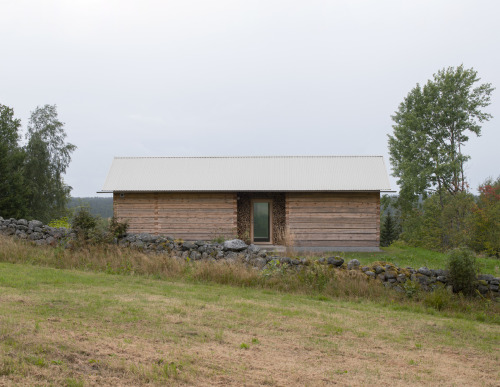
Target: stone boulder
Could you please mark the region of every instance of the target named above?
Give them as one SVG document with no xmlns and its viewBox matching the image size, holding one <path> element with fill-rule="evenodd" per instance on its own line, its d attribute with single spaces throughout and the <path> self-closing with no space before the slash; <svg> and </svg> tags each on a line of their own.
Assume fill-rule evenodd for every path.
<svg viewBox="0 0 500 387">
<path fill-rule="evenodd" d="M 359 260 L 355 259 L 353 259 L 349 261 L 347 265 L 347 268 L 350 270 L 356 269 L 360 267 L 360 263 Z"/>
<path fill-rule="evenodd" d="M 261 249 L 259 246 L 252 244 L 251 243 L 248 247 L 248 253 L 254 254 L 258 254 Z"/>
<path fill-rule="evenodd" d="M 194 243 L 195 242 L 191 242 L 187 241 L 189 242 L 184 242 L 182 245 L 182 250 L 185 251 L 193 249 L 197 249 L 198 247 L 199 246 Z"/>
<path fill-rule="evenodd" d="M 24 226 L 26 226 L 27 228 L 28 224 L 28 221 L 24 219 L 20 219 L 17 221 L 17 225 Z"/>
<path fill-rule="evenodd" d="M 157 236 L 152 235 L 148 233 L 143 233 L 136 235 L 136 238 L 141 241 L 147 243 L 155 242 L 157 238 Z"/>
<path fill-rule="evenodd" d="M 430 277 L 432 274 L 431 270 L 426 267 L 422 267 L 418 269 L 417 272 L 423 275 Z"/>
<path fill-rule="evenodd" d="M 224 242 L 223 247 L 224 251 L 229 251 L 238 252 L 247 249 L 248 245 L 243 241 L 239 239 L 232 239 L 234 240 L 229 240 Z"/>
<path fill-rule="evenodd" d="M 40 221 L 36 220 L 33 220 L 28 223 L 28 226 L 30 230 L 34 230 L 36 228 L 42 227 L 43 225 L 44 224 Z"/>
<path fill-rule="evenodd" d="M 385 270 L 385 269 L 379 265 L 376 265 L 374 268 L 375 273 L 378 275 L 386 271 Z"/>
<path fill-rule="evenodd" d="M 341 267 L 345 260 L 340 257 L 330 257 L 328 258 L 327 259 L 327 263 L 336 267 Z"/>
</svg>

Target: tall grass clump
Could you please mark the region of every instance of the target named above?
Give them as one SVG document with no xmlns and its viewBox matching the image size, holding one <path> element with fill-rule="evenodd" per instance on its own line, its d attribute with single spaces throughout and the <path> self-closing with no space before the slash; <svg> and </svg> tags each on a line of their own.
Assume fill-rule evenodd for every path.
<svg viewBox="0 0 500 387">
<path fill-rule="evenodd" d="M 452 287 L 455 294 L 460 292 L 468 296 L 475 294 L 476 285 L 477 281 L 477 277 L 479 270 L 475 255 L 471 250 L 464 248 L 458 248 L 460 249 L 455 249 L 449 252 L 447 264 L 449 283 Z"/>
<path fill-rule="evenodd" d="M 487 302 L 480 297 L 471 298 L 439 291 L 433 294 L 415 289 L 415 294 L 410 299 L 403 293 L 398 293 L 381 285 L 377 280 L 368 279 L 363 273 L 357 271 L 337 270 L 328 265 L 321 265 L 311 260 L 308 265 L 301 268 L 271 260 L 265 270 L 258 270 L 242 263 L 222 261 L 190 261 L 166 254 L 147 253 L 131 248 L 124 248 L 111 244 L 86 244 L 69 247 L 35 246 L 27 241 L 14 239 L 0 235 L 0 262 L 20 263 L 52 267 L 59 269 L 73 269 L 108 273 L 114 275 L 140 275 L 162 280 L 210 283 L 239 287 L 266 289 L 278 292 L 312 296 L 322 300 L 335 299 L 363 302 L 369 301 L 378 303 L 384 306 L 409 308 L 416 311 L 429 309 L 474 317 L 475 313 L 482 318 L 500 324 L 500 302 Z M 461 270 L 473 267 L 470 263 L 474 257 L 471 252 L 459 250 L 450 254 L 450 267 L 456 281 L 456 290 L 469 295 L 471 281 L 475 281 L 471 275 L 465 276 Z"/>
</svg>

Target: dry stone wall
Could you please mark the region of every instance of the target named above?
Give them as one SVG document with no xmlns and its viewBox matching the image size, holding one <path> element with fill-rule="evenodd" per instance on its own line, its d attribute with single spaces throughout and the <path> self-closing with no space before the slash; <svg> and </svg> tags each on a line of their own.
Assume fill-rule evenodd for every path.
<svg viewBox="0 0 500 387">
<path fill-rule="evenodd" d="M 24 219 L 4 219 L 0 216 L 0 234 L 17 237 L 17 238 L 31 241 L 38 245 L 57 245 L 62 238 L 75 237 L 76 235 L 66 228 L 58 228 L 50 227 L 37 220 L 28 221 Z"/>
<path fill-rule="evenodd" d="M 224 260 L 228 262 L 240 262 L 262 270 L 277 266 L 292 270 L 306 270 L 309 265 L 326 265 L 335 270 L 353 271 L 366 276 L 367 280 L 380 281 L 385 286 L 400 292 L 405 292 L 405 284 L 409 281 L 416 283 L 424 290 L 430 290 L 448 285 L 448 271 L 440 269 L 436 270 L 423 267 L 417 269 L 409 267 L 402 268 L 390 263 L 380 262 L 362 266 L 357 259 L 353 259 L 346 263 L 342 257 L 335 256 L 316 259 L 305 258 L 301 259 L 280 256 L 252 244 L 248 245 L 243 241 L 238 239 L 229 240 L 221 243 L 202 241 L 186 242 L 172 238 L 144 233 L 140 234 L 129 234 L 114 240 L 118 245 L 125 248 L 133 248 L 143 251 L 170 255 L 179 259 L 200 260 Z M 75 232 L 64 228 L 55 228 L 47 226 L 36 220 L 29 221 L 22 219 L 4 219 L 0 216 L 0 234 L 30 241 L 38 245 L 58 245 L 63 240 L 65 244 L 76 236 Z M 482 294 L 500 298 L 500 279 L 490 274 L 480 274 L 478 278 L 477 290 Z"/>
</svg>

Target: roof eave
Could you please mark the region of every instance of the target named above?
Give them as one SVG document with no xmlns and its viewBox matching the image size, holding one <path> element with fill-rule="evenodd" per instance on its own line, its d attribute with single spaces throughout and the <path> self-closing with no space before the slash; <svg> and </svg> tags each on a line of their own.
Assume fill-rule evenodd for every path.
<svg viewBox="0 0 500 387">
<path fill-rule="evenodd" d="M 161 190 L 158 189 L 154 190 L 149 190 L 127 189 L 117 189 L 115 190 L 105 190 L 97 191 L 97 193 L 133 192 L 142 192 L 146 193 L 157 192 L 397 192 L 390 189 L 347 189 L 327 190 L 323 189 L 311 190 L 250 190 L 246 189 L 224 190 L 201 190 L 203 189 L 195 190 L 165 190 L 167 189 Z"/>
</svg>

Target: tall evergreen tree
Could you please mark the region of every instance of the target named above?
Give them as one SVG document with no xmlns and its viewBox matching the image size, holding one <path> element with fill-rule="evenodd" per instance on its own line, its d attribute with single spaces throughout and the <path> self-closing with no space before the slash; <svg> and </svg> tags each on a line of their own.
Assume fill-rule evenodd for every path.
<svg viewBox="0 0 500 387">
<path fill-rule="evenodd" d="M 19 132 L 21 124 L 19 119 L 14 118 L 14 113 L 13 109 L 4 105 L 0 104 L 0 216 L 7 218 L 11 217 L 18 218 L 25 217 L 27 208 L 26 203 L 26 191 L 23 182 L 23 173 L 24 151 L 19 145 L 20 134 Z"/>
<path fill-rule="evenodd" d="M 25 148 L 26 156 L 25 178 L 29 189 L 28 206 L 31 216 L 40 220 L 46 222 L 63 214 L 70 196 L 71 187 L 64 184 L 63 176 L 71 160 L 71 154 L 77 147 L 65 141 L 67 135 L 64 130 L 64 124 L 58 118 L 56 105 L 46 105 L 37 108 L 31 114 L 26 137 L 28 142 Z"/>
<path fill-rule="evenodd" d="M 383 226 L 381 231 L 380 238 L 380 242 L 381 246 L 387 247 L 394 241 L 398 238 L 398 230 L 396 225 L 391 214 L 391 211 L 389 211 L 385 217 Z"/>
</svg>

